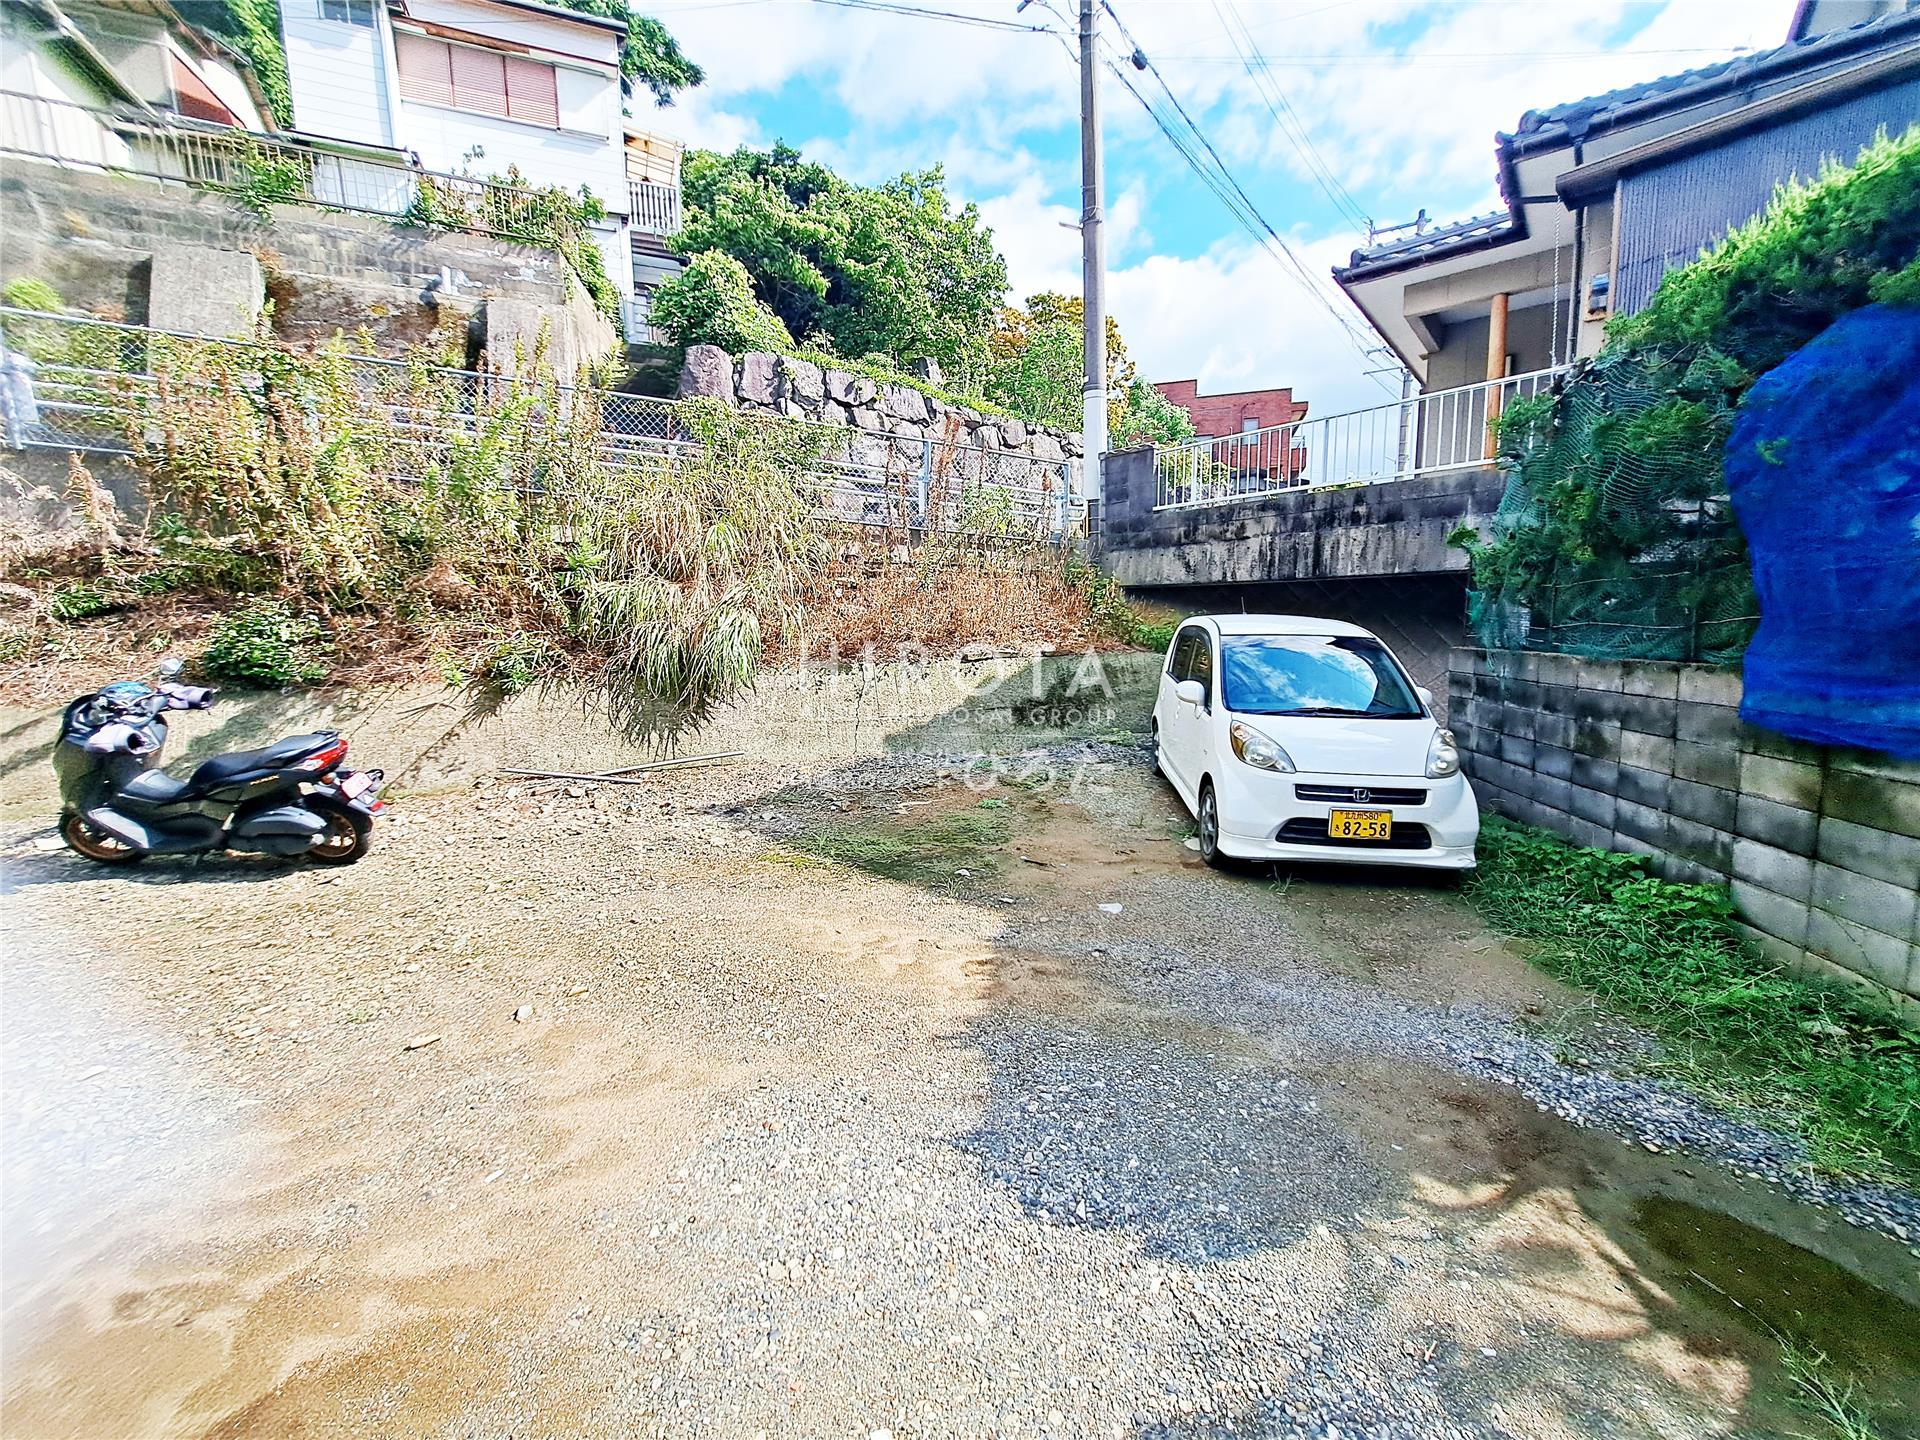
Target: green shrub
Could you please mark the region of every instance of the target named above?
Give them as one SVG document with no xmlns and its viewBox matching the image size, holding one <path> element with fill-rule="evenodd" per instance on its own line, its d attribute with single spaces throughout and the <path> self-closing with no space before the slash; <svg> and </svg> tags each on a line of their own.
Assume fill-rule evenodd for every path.
<svg viewBox="0 0 1920 1440">
<path fill-rule="evenodd" d="M 1110 417 L 1110 442 L 1116 449 L 1148 443 L 1171 445 L 1194 438 L 1195 430 L 1190 413 L 1170 401 L 1147 381 L 1135 380 L 1121 393 Z"/>
<path fill-rule="evenodd" d="M 1725 887 L 1670 883 L 1655 876 L 1645 857 L 1574 846 L 1552 834 L 1489 817 L 1482 827 L 1478 869 L 1466 892 L 1494 925 L 1534 942 L 1534 962 L 1652 1029 L 1663 1043 L 1653 1067 L 1762 1120 L 1797 1130 L 1820 1167 L 1912 1183 L 1920 1179 L 1920 1035 L 1891 1012 L 1859 994 L 1797 976 L 1758 957 L 1733 928 L 1731 903 Z"/>
<path fill-rule="evenodd" d="M 1638 349 L 1706 344 L 1733 358 L 1753 376 L 1773 367 L 1845 313 L 1878 299 L 1895 300 L 1913 290 L 1908 277 L 1920 260 L 1920 124 L 1894 139 L 1882 134 L 1849 167 L 1828 163 L 1815 181 L 1783 184 L 1762 214 L 1734 230 L 1695 261 L 1666 274 L 1646 308 L 1608 324 L 1608 347 Z"/>
<path fill-rule="evenodd" d="M 116 601 L 103 586 L 92 582 L 73 582 L 56 588 L 47 598 L 48 614 L 57 621 L 68 623 L 93 617 L 115 608 Z"/>
<path fill-rule="evenodd" d="M 234 197 L 243 205 L 264 216 L 272 205 L 282 203 L 298 203 L 309 198 L 309 174 L 306 162 L 298 157 L 275 154 L 251 146 L 240 155 L 241 179 L 233 188 Z"/>
<path fill-rule="evenodd" d="M 1130 605 L 1118 581 L 1070 548 L 1062 557 L 1062 579 L 1069 587 L 1079 590 L 1086 598 L 1094 622 L 1105 632 L 1121 642 L 1152 650 L 1166 650 L 1179 621 L 1147 622 Z"/>
<path fill-rule="evenodd" d="M 328 674 L 322 627 L 311 618 L 295 615 L 280 601 L 259 601 L 227 615 L 214 625 L 200 663 L 207 676 L 260 689 L 314 684 Z"/>
<path fill-rule="evenodd" d="M 1500 456 L 1511 477 L 1501 513 L 1487 535 L 1463 527 L 1449 540 L 1470 552 L 1483 644 L 1514 644 L 1521 610 L 1552 647 L 1576 653 L 1728 661 L 1745 648 L 1757 614 L 1745 544 L 1724 501 L 1723 452 L 1738 406 L 1753 382 L 1849 311 L 1874 302 L 1920 304 L 1920 129 L 1919 124 L 1897 139 L 1881 136 L 1848 167 L 1828 165 L 1814 182 L 1783 185 L 1765 210 L 1693 261 L 1666 274 L 1646 308 L 1610 321 L 1604 351 L 1556 393 L 1514 401 L 1497 424 Z"/>
<path fill-rule="evenodd" d="M 61 311 L 64 307 L 63 298 L 53 286 L 42 280 L 28 276 L 21 276 L 7 282 L 0 293 L 8 307 L 53 313 Z"/>
<path fill-rule="evenodd" d="M 557 657 L 551 646 L 540 636 L 522 633 L 500 642 L 488 652 L 480 668 L 481 677 L 504 695 L 517 695 L 532 687 L 541 677 L 552 669 Z M 451 671 L 443 669 L 451 684 Z"/>
<path fill-rule="evenodd" d="M 655 291 L 651 309 L 653 323 L 668 333 L 677 345 L 713 344 L 733 354 L 755 350 L 788 353 L 794 349 L 793 338 L 772 311 L 754 296 L 751 279 L 743 264 L 728 254 L 712 250 L 693 256 L 684 270 Z"/>
</svg>

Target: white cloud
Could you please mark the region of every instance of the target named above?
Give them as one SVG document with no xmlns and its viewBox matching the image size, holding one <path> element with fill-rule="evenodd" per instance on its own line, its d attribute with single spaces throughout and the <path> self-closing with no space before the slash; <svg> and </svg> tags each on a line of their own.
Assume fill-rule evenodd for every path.
<svg viewBox="0 0 1920 1440">
<path fill-rule="evenodd" d="M 1741 46 L 1766 47 L 1783 39 L 1791 0 L 1734 5 L 1715 0 L 1480 0 L 1327 4 L 1325 0 L 1113 0 L 1123 19 L 1271 219 L 1329 212 L 1303 159 L 1277 123 L 1268 99 L 1282 94 L 1359 208 L 1383 222 L 1408 218 L 1423 205 L 1444 220 L 1494 204 L 1493 132 L 1515 128 L 1522 112 L 1710 62 Z M 1074 70 L 1055 39 L 794 0 L 648 0 L 690 54 L 708 68 L 709 83 L 641 122 L 712 148 L 769 143 L 780 132 L 851 177 L 869 182 L 940 161 L 956 194 L 978 201 L 1009 263 L 1012 296 L 1080 288 L 1075 166 L 1037 158 L 1035 145 L 1070 153 L 1078 103 Z M 1211 213 L 1221 239 L 1198 255 L 1151 254 L 1154 234 L 1192 232 L 1156 209 L 1149 174 L 1109 196 L 1109 304 L 1143 373 L 1154 379 L 1198 377 L 1204 391 L 1289 385 L 1321 415 L 1389 398 L 1336 321 L 1279 261 L 1244 237 L 1223 209 Z M 1183 165 L 1129 95 L 1109 82 L 1105 122 L 1110 156 L 1134 153 L 1171 172 Z M 1323 299 L 1352 314 L 1326 273 L 1361 237 L 1321 227 L 1293 237 Z M 1234 54 L 1222 18 L 1237 13 L 1273 64 L 1265 97 Z M 774 106 L 790 118 L 801 86 L 832 100 L 806 127 L 763 122 Z M 1013 19 L 1008 0 L 909 0 L 929 7 Z M 1030 5 L 1019 18 L 1055 22 L 1044 5 Z M 822 132 L 822 120 L 849 115 L 844 133 Z M 1606 38 L 1628 28 L 1634 33 L 1611 51 Z M 1128 70 L 1144 91 L 1152 80 Z"/>
<path fill-rule="evenodd" d="M 1161 255 L 1109 272 L 1108 303 L 1146 380 L 1198 378 L 1202 393 L 1291 386 L 1297 399 L 1308 400 L 1316 416 L 1382 403 L 1400 393 L 1392 377 L 1370 378 L 1362 372 L 1387 361 L 1363 359 L 1343 329 L 1269 253 L 1249 243 L 1230 242 L 1192 260 Z M 1298 248 L 1314 274 L 1322 274 L 1351 241 L 1336 239 Z M 1349 308 L 1328 280 L 1322 292 L 1339 309 Z"/>
</svg>

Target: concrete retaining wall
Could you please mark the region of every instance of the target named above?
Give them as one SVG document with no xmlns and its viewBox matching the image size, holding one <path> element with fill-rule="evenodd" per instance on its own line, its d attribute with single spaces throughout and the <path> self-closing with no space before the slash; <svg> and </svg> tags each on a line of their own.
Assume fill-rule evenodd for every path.
<svg viewBox="0 0 1920 1440">
<path fill-rule="evenodd" d="M 1157 510 L 1158 480 L 1151 448 L 1108 455 L 1102 466 L 1103 492 L 1099 549 L 1102 565 L 1128 588 L 1238 584 L 1464 573 L 1466 553 L 1447 544 L 1447 536 L 1458 524 L 1482 524 L 1497 510 L 1505 480 L 1496 470 L 1476 470 L 1367 485 L 1297 491 L 1186 509 Z"/>
<path fill-rule="evenodd" d="M 0 280 L 33 277 L 53 285 L 68 305 L 106 319 L 209 333 L 237 333 L 260 307 L 260 294 L 216 292 L 211 283 L 228 268 L 249 273 L 273 301 L 275 333 L 289 340 L 323 340 L 341 329 L 371 337 L 374 353 L 395 353 L 433 334 L 445 311 L 465 317 L 480 311 L 489 296 L 509 301 L 516 317 L 530 309 L 551 320 L 553 360 L 561 372 L 615 348 L 614 330 L 581 297 L 556 252 L 476 235 L 396 225 L 382 218 L 280 204 L 262 216 L 221 193 L 16 161 L 0 177 Z M 517 317 L 504 337 L 507 347 L 528 328 Z M 185 285 L 161 294 L 172 276 Z M 437 306 L 424 303 L 431 282 Z"/>
<path fill-rule="evenodd" d="M 1741 723 L 1739 673 L 1716 667 L 1645 661 L 1588 661 L 1562 655 L 1463 649 L 1455 651 L 1449 675 L 1450 715 L 1482 806 L 1511 818 L 1552 829 L 1582 844 L 1649 854 L 1668 878 L 1728 884 L 1743 928 L 1763 950 L 1788 962 L 1867 981 L 1897 995 L 1920 999 L 1920 763 L 1860 751 L 1811 745 Z"/>
<path fill-rule="evenodd" d="M 753 690 L 674 746 L 679 755 L 743 750 L 751 763 L 791 766 L 803 772 L 861 757 L 892 753 L 1006 755 L 1077 736 L 1146 732 L 1160 672 L 1160 655 L 1127 650 L 1115 653 L 876 665 L 869 667 L 819 664 L 768 671 Z M 171 772 L 184 776 L 197 761 L 228 750 L 261 746 L 285 735 L 331 726 L 348 735 L 357 766 L 383 768 L 402 791 L 428 792 L 458 789 L 505 766 L 589 773 L 655 758 L 608 724 L 582 693 L 561 688 L 531 691 L 494 706 L 466 691 L 419 684 L 376 691 L 224 692 L 213 710 L 176 716 L 167 758 Z M 47 758 L 63 705 L 36 708 L 0 707 L 0 806 L 22 806 L 53 821 L 58 813 L 58 790 Z"/>
</svg>

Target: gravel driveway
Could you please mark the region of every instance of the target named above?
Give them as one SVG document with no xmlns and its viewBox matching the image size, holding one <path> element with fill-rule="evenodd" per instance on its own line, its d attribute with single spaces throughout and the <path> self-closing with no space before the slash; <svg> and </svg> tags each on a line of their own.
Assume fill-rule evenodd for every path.
<svg viewBox="0 0 1920 1440">
<path fill-rule="evenodd" d="M 1089 745 L 1051 758 L 1080 783 L 976 789 L 929 759 L 683 773 L 593 795 L 508 789 L 400 800 L 370 859 L 344 873 L 233 858 L 105 872 L 43 847 L 48 817 L 21 803 L 1 809 L 10 946 L 5 981 L 5 1432 L 10 1436 L 1724 1435 L 1814 1431 L 1791 1409 L 1770 1325 L 1824 1349 L 1900 1427 L 1920 1386 L 1911 1196 L 1819 1192 L 1816 1207 L 1769 1178 L 1792 1154 L 1658 1089 L 1555 1060 L 1556 1046 L 1591 1029 L 1574 996 L 1525 967 L 1449 889 L 1380 875 L 1218 876 L 1182 845 L 1183 817 L 1133 749 Z"/>
</svg>

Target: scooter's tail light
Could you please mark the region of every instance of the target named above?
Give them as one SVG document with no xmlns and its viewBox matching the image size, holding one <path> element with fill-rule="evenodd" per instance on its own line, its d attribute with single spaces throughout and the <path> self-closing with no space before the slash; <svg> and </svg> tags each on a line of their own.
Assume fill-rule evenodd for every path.
<svg viewBox="0 0 1920 1440">
<path fill-rule="evenodd" d="M 346 756 L 348 749 L 348 742 L 343 738 L 337 740 L 311 757 L 310 765 L 321 774 L 325 774 L 339 764 Z"/>
</svg>

